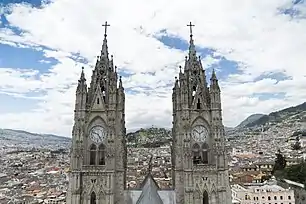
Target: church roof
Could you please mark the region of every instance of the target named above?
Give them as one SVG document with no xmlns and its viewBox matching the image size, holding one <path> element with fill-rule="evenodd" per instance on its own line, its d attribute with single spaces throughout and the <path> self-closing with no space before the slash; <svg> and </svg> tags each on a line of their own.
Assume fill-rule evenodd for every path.
<svg viewBox="0 0 306 204">
<path fill-rule="evenodd" d="M 142 190 L 142 192 L 136 203 L 137 204 L 163 204 L 163 202 L 158 193 L 158 189 L 159 189 L 158 185 L 154 179 L 150 172 L 149 172 L 143 182 L 141 186 Z"/>
<path fill-rule="evenodd" d="M 152 172 L 148 172 L 146 176 L 142 182 L 139 187 L 141 188 L 139 189 L 143 189 L 147 183 L 150 178 L 151 182 L 153 182 L 152 186 L 154 184 L 158 191 L 159 187 L 159 186 L 158 184 L 153 177 L 151 173 Z"/>
</svg>

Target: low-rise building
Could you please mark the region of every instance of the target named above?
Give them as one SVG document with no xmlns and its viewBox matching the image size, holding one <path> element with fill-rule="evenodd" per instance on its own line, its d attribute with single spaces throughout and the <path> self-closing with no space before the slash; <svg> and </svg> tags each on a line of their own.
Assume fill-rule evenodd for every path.
<svg viewBox="0 0 306 204">
<path fill-rule="evenodd" d="M 292 181 L 291 180 L 283 179 L 282 181 L 278 181 L 278 184 L 283 187 L 286 188 L 292 188 L 290 189 L 294 190 L 295 199 L 295 203 L 298 204 L 306 204 L 306 192 L 305 185 L 303 184 Z"/>
<path fill-rule="evenodd" d="M 236 184 L 232 185 L 232 197 L 234 202 L 235 200 L 235 203 L 246 204 L 255 204 L 253 203 L 260 204 L 295 204 L 294 190 L 290 189 L 286 189 L 274 183 L 266 183 L 262 184 L 258 183 L 254 183 L 252 184 L 246 185 L 242 185 Z"/>
</svg>

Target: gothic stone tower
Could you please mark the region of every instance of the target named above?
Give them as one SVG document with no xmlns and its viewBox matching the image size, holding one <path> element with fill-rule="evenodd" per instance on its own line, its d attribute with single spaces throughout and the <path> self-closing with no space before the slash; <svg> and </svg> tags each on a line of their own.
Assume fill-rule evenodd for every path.
<svg viewBox="0 0 306 204">
<path fill-rule="evenodd" d="M 224 127 L 222 121 L 221 109 L 220 90 L 215 72 L 212 73 L 210 87 L 207 86 L 205 71 L 202 66 L 200 58 L 196 56 L 195 46 L 193 39 L 191 23 L 190 24 L 190 40 L 189 55 L 185 60 L 184 72 L 180 68 L 179 78 L 176 78 L 172 96 L 173 104 L 173 136 L 172 155 L 173 185 L 175 189 L 177 204 L 228 204 L 232 203 L 229 183 L 227 158 L 225 148 Z"/>
<path fill-rule="evenodd" d="M 124 193 L 126 172 L 125 115 L 125 96 L 121 78 L 118 80 L 116 69 L 113 64 L 113 58 L 109 59 L 107 41 L 106 29 L 108 25 L 106 22 L 104 39 L 101 54 L 98 58 L 92 74 L 90 86 L 87 90 L 86 81 L 83 70 L 79 80 L 76 93 L 74 124 L 72 134 L 72 140 L 70 174 L 70 179 L 67 200 L 68 204 L 124 204 Z"/>
</svg>

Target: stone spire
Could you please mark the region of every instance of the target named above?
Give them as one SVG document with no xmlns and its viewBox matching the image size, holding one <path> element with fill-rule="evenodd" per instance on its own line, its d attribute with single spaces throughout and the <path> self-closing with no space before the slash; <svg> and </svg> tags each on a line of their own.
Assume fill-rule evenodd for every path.
<svg viewBox="0 0 306 204">
<path fill-rule="evenodd" d="M 210 86 L 210 90 L 219 91 L 220 91 L 220 87 L 219 86 L 217 77 L 215 71 L 215 69 L 213 69 L 212 74 L 210 79 L 211 83 Z"/>
<path fill-rule="evenodd" d="M 221 107 L 221 97 L 220 88 L 218 82 L 217 75 L 216 77 L 215 69 L 213 69 L 212 74 L 210 80 L 210 90 L 211 105 L 211 109 L 213 110 L 217 110 L 215 114 L 216 119 L 217 118 L 220 118 L 220 122 L 222 118 Z"/>
<path fill-rule="evenodd" d="M 124 89 L 122 83 L 122 76 L 120 76 L 119 79 L 119 89 L 123 89 L 122 90 Z"/>
<path fill-rule="evenodd" d="M 108 59 L 108 53 L 107 38 L 107 27 L 111 25 L 107 24 L 107 20 L 104 25 L 101 25 L 105 27 L 104 38 L 102 46 L 101 55 L 101 60 L 104 59 Z"/>
<path fill-rule="evenodd" d="M 81 75 L 79 81 L 78 79 L 78 83 L 76 91 L 75 109 L 75 119 L 79 119 L 84 117 L 84 111 L 86 107 L 87 97 L 87 87 L 86 80 L 84 72 L 84 67 L 82 67 Z"/>
<path fill-rule="evenodd" d="M 189 44 L 190 42 L 189 49 L 189 57 L 190 61 L 191 59 L 195 59 L 196 61 L 196 52 L 193 38 L 192 27 L 194 26 L 196 26 L 191 23 L 191 22 L 187 25 L 190 29 L 190 40 Z"/>
<path fill-rule="evenodd" d="M 80 92 L 84 91 L 85 88 L 87 90 L 86 80 L 84 72 L 84 67 L 82 67 L 81 75 L 79 81 L 78 79 L 78 83 L 77 90 L 75 91 Z"/>
</svg>

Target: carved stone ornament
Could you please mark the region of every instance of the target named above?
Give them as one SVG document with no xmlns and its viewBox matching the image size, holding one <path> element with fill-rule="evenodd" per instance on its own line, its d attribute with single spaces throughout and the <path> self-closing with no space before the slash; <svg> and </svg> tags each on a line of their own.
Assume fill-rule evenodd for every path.
<svg viewBox="0 0 306 204">
<path fill-rule="evenodd" d="M 115 156 L 115 148 L 114 147 L 110 147 L 108 150 L 107 155 L 108 158 L 111 158 Z"/>
<path fill-rule="evenodd" d="M 110 117 L 107 119 L 111 122 L 114 122 L 115 120 L 115 118 L 114 117 Z"/>
<path fill-rule="evenodd" d="M 191 153 L 189 151 L 185 151 L 184 154 L 185 157 L 191 157 Z"/>
<path fill-rule="evenodd" d="M 206 191 L 210 194 L 212 191 L 216 191 L 216 186 L 215 181 L 208 176 L 201 176 L 201 178 L 195 180 L 195 186 L 196 184 L 195 188 L 200 190 L 201 193 L 205 193 L 203 192 Z"/>
<path fill-rule="evenodd" d="M 189 138 L 185 138 L 183 141 L 186 143 L 189 143 L 190 141 L 190 139 Z"/>
</svg>

